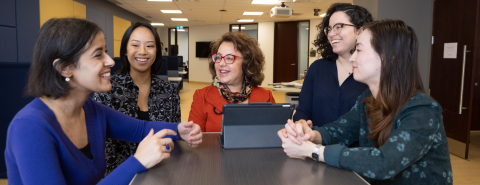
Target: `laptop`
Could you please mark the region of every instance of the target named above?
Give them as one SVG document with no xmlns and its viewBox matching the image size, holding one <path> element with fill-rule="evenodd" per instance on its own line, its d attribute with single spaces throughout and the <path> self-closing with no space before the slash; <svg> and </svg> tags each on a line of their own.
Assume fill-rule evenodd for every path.
<svg viewBox="0 0 480 185">
<path fill-rule="evenodd" d="M 281 139 L 278 137 L 277 132 L 285 127 L 288 119 L 291 119 L 294 108 L 293 104 L 287 103 L 278 103 L 272 104 L 270 101 L 265 103 L 233 104 L 227 104 L 223 106 L 223 117 L 222 132 L 220 138 L 220 142 L 223 148 L 228 149 L 257 148 L 271 148 L 282 147 Z"/>
</svg>

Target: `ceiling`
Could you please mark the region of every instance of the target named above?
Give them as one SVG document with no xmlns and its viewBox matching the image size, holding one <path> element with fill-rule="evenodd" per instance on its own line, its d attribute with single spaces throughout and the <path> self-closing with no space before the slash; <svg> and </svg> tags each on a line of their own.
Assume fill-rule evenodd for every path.
<svg viewBox="0 0 480 185">
<path fill-rule="evenodd" d="M 298 0 L 294 4 L 293 0 L 279 0 L 275 5 L 251 4 L 252 0 L 172 0 L 172 2 L 161 2 L 142 0 L 108 0 L 112 2 L 116 1 L 117 5 L 150 21 L 154 23 L 164 23 L 166 27 L 171 27 L 179 25 L 186 26 L 202 25 L 225 24 L 230 24 L 239 23 L 237 19 L 254 19 L 254 22 L 290 21 L 297 20 L 305 20 L 322 18 L 314 15 L 313 9 L 321 9 L 319 15 L 325 13 L 329 6 L 336 2 L 352 3 L 353 0 Z M 280 6 L 282 1 L 285 5 L 293 8 L 293 15 L 291 17 L 283 18 L 270 17 L 270 10 L 275 6 Z M 163 13 L 159 10 L 181 10 L 182 14 L 169 14 Z M 263 15 L 243 15 L 244 11 L 255 12 L 264 12 Z M 171 21 L 171 18 L 187 18 L 188 22 L 180 21 Z M 219 11 L 223 9 L 227 11 L 223 13 Z M 306 3 L 298 3 L 298 1 L 304 2 Z"/>
</svg>

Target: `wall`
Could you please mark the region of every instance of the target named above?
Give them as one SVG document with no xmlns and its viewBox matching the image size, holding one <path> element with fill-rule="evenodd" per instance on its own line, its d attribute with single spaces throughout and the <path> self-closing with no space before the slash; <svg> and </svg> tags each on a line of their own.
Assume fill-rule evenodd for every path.
<svg viewBox="0 0 480 185">
<path fill-rule="evenodd" d="M 310 22 L 300 22 L 300 24 L 298 28 L 299 33 L 298 46 L 298 69 L 297 73 L 298 73 L 297 79 L 301 79 L 301 78 L 300 74 L 304 74 L 304 71 L 308 69 L 308 53 L 309 47 L 308 49 L 309 43 L 308 45 L 309 39 L 308 41 L 309 31 L 310 30 L 306 28 L 309 28 L 308 23 Z"/>
<path fill-rule="evenodd" d="M 310 36 L 309 43 L 309 51 L 313 48 L 316 52 L 317 48 L 313 44 L 316 39 L 318 34 L 320 30 L 317 30 L 317 25 L 319 25 L 323 19 L 311 19 L 310 22 L 309 32 Z M 315 57 L 309 57 L 309 66 L 316 60 L 322 58 L 320 54 L 318 52 Z"/>
<path fill-rule="evenodd" d="M 212 81 L 212 77 L 209 72 L 208 65 L 210 60 L 207 58 L 199 58 L 195 57 L 195 48 L 196 42 L 201 41 L 212 41 L 218 39 L 220 36 L 229 31 L 229 24 L 222 24 L 220 25 L 213 25 L 193 26 L 189 26 L 190 37 L 189 38 L 189 56 L 191 56 L 189 62 L 189 73 L 188 73 L 190 81 L 203 82 L 208 82 L 208 83 Z"/>
<path fill-rule="evenodd" d="M 120 57 L 120 53 L 121 41 L 124 34 L 126 30 L 130 27 L 132 23 L 129 21 L 116 16 L 113 16 L 113 31 L 114 49 L 114 57 Z"/>
<path fill-rule="evenodd" d="M 42 25 L 47 21 L 52 18 L 56 18 L 73 17 L 77 18 L 86 19 L 86 6 L 83 4 L 76 2 L 72 0 L 40 0 L 39 2 L 40 16 L 40 25 Z"/>
<path fill-rule="evenodd" d="M 262 84 L 260 85 L 263 87 L 268 87 L 268 84 L 272 84 L 273 82 L 273 67 L 274 61 L 273 63 L 274 53 L 274 22 L 259 22 L 258 25 L 258 36 L 260 47 L 260 48 L 265 56 L 265 62 L 266 60 L 264 72 L 265 78 Z"/>
<path fill-rule="evenodd" d="M 178 44 L 178 50 L 179 50 L 178 54 L 179 56 L 183 56 L 183 62 L 185 62 L 188 60 L 189 54 L 189 44 L 188 40 L 189 40 L 188 36 L 189 32 L 177 32 L 178 40 L 177 38 Z M 193 46 L 192 48 L 194 48 Z"/>
<path fill-rule="evenodd" d="M 257 31 L 258 30 L 242 30 L 242 32 L 243 32 L 250 35 L 251 36 L 255 39 L 258 40 Z"/>
<path fill-rule="evenodd" d="M 164 44 L 164 48 L 161 49 L 163 50 L 167 47 L 168 43 L 168 28 L 166 27 L 155 27 L 157 30 L 158 35 L 159 33 L 160 41 Z"/>
<path fill-rule="evenodd" d="M 131 22 L 151 22 L 139 16 L 120 7 L 115 4 L 110 2 L 107 0 L 74 0 L 85 5 L 91 7 L 108 14 L 114 15 L 120 18 L 127 20 Z"/>
<path fill-rule="evenodd" d="M 114 46 L 113 25 L 113 15 L 104 12 L 88 6 L 86 8 L 86 14 L 87 20 L 94 22 L 100 26 L 103 31 L 105 38 L 107 53 L 110 57 L 114 57 L 114 50 L 115 52 Z"/>
</svg>

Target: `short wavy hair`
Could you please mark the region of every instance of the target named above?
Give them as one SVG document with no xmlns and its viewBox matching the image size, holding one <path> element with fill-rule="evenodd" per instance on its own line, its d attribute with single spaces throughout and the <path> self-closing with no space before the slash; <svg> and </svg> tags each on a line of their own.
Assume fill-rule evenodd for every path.
<svg viewBox="0 0 480 185">
<path fill-rule="evenodd" d="M 212 54 L 217 53 L 219 48 L 221 44 L 225 42 L 231 42 L 234 46 L 235 50 L 239 51 L 242 55 L 243 59 L 242 67 L 243 75 L 249 84 L 254 87 L 260 86 L 265 78 L 263 72 L 265 64 L 265 59 L 264 55 L 259 47 L 258 41 L 253 38 L 249 35 L 245 33 L 239 32 L 228 32 L 223 35 L 218 39 L 216 41 L 212 42 L 210 46 Z M 216 77 L 215 64 L 212 60 L 209 65 L 210 72 L 212 76 L 212 79 Z"/>
<path fill-rule="evenodd" d="M 338 56 L 338 55 L 333 52 L 333 49 L 328 40 L 327 35 L 323 32 L 324 28 L 329 27 L 329 20 L 333 13 L 340 11 L 345 13 L 349 17 L 349 21 L 354 25 L 356 29 L 358 29 L 367 23 L 372 22 L 373 18 L 369 11 L 362 7 L 357 5 L 353 5 L 348 3 L 336 3 L 331 5 L 321 23 L 315 27 L 320 30 L 314 43 L 317 48 L 317 52 L 321 54 L 322 57 L 327 59 L 327 60 L 331 61 Z"/>
</svg>

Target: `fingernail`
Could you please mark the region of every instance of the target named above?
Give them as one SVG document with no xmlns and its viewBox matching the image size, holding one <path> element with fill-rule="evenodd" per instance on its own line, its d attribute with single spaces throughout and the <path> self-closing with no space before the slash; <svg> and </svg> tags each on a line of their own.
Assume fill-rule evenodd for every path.
<svg viewBox="0 0 480 185">
<path fill-rule="evenodd" d="M 170 150 L 170 147 L 168 146 L 165 147 L 167 148 L 165 149 Z"/>
</svg>

